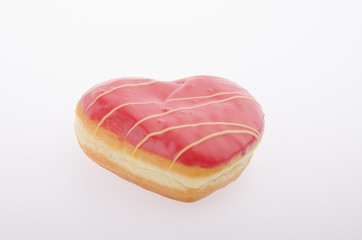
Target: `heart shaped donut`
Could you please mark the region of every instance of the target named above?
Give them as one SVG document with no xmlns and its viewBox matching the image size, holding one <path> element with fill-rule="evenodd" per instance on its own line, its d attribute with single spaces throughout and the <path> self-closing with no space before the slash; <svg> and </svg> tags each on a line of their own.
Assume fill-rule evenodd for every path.
<svg viewBox="0 0 362 240">
<path fill-rule="evenodd" d="M 227 79 L 211 76 L 195 76 L 188 78 L 166 82 L 143 78 L 123 78 L 112 80 L 99 84 L 85 93 L 77 104 L 75 127 L 77 137 L 81 147 L 90 158 L 100 165 L 121 177 L 144 188 L 173 199 L 188 202 L 199 200 L 236 179 L 246 167 L 262 136 L 264 128 L 264 115 L 261 107 L 253 97 L 244 89 Z"/>
</svg>

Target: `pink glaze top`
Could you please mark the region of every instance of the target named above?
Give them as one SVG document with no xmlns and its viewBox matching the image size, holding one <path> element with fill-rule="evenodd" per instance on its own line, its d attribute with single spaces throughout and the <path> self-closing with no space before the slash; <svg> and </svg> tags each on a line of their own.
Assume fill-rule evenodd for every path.
<svg viewBox="0 0 362 240">
<path fill-rule="evenodd" d="M 228 162 L 237 155 L 244 154 L 257 143 L 263 132 L 264 126 L 264 115 L 260 106 L 248 92 L 236 84 L 226 79 L 212 76 L 196 76 L 175 81 L 165 82 L 142 78 L 122 78 L 105 82 L 96 86 L 83 95 L 80 106 L 88 118 L 99 121 L 99 126 L 112 131 L 122 139 L 127 138 L 136 148 L 134 155 L 139 147 L 171 160 L 170 165 L 176 162 L 191 166 L 196 165 L 205 168 L 211 168 Z"/>
</svg>

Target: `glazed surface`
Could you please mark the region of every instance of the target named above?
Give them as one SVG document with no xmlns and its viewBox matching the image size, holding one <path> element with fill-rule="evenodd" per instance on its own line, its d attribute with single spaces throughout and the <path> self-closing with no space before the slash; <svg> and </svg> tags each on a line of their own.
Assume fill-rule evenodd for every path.
<svg viewBox="0 0 362 240">
<path fill-rule="evenodd" d="M 209 76 L 197 76 L 175 81 L 165 82 L 142 78 L 124 78 L 112 80 L 96 86 L 84 94 L 80 102 L 82 109 L 88 118 L 99 122 L 98 127 L 103 127 L 115 133 L 121 139 L 126 139 L 137 148 L 141 148 L 166 158 L 170 160 L 170 166 L 176 161 L 185 165 L 192 166 L 196 165 L 205 168 L 211 168 L 228 162 L 234 157 L 240 154 L 244 154 L 257 143 L 263 132 L 264 124 L 264 115 L 260 106 L 247 91 L 231 81 L 222 78 Z M 137 154 L 136 150 L 133 154 Z"/>
</svg>

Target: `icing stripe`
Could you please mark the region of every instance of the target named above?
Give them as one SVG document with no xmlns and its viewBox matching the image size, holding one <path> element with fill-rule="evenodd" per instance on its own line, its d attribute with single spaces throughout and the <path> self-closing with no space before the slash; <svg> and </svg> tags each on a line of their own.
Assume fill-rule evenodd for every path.
<svg viewBox="0 0 362 240">
<path fill-rule="evenodd" d="M 96 103 L 97 100 L 101 97 L 118 89 L 126 87 L 141 86 L 149 85 L 155 83 L 159 83 L 159 81 L 152 81 L 148 82 L 135 84 L 127 84 L 116 87 L 104 92 L 97 96 L 94 100 L 85 110 L 85 112 Z"/>
<path fill-rule="evenodd" d="M 198 105 L 186 107 L 179 108 L 173 109 L 167 112 L 158 114 L 151 115 L 142 119 L 133 125 L 134 126 L 130 129 L 129 130 L 125 136 L 126 139 L 127 137 L 138 125 L 147 120 L 152 118 L 157 117 L 163 116 L 177 111 L 191 109 L 208 105 L 216 103 L 220 103 L 228 101 L 235 99 L 247 99 L 257 102 L 253 98 L 245 96 L 234 96 L 228 98 L 216 101 L 206 103 Z"/>
<path fill-rule="evenodd" d="M 204 122 L 200 123 L 192 124 L 187 124 L 170 127 L 167 128 L 163 130 L 151 133 L 146 136 L 138 143 L 133 152 L 131 158 L 133 162 L 133 160 L 137 150 L 146 142 L 152 137 L 158 135 L 165 133 L 172 130 L 189 127 L 195 127 L 205 125 L 219 125 L 232 126 L 236 126 L 250 129 L 251 130 L 259 137 L 260 135 L 260 133 L 255 129 L 247 125 L 243 124 L 227 122 Z"/>
<path fill-rule="evenodd" d="M 170 164 L 170 169 L 172 168 L 174 164 L 181 155 L 188 150 L 193 147 L 211 138 L 227 134 L 235 133 L 244 134 L 249 134 L 253 136 L 258 140 L 259 138 L 255 133 L 250 131 L 244 130 L 225 130 L 227 131 L 223 131 L 211 134 L 195 142 L 190 144 L 181 150 L 174 159 L 171 165 Z"/>
<path fill-rule="evenodd" d="M 116 111 L 121 108 L 129 105 L 146 104 L 150 104 L 159 103 L 161 102 L 133 102 L 131 103 L 127 103 L 120 105 L 113 109 L 103 117 L 99 123 L 97 125 L 95 131 L 94 136 L 95 138 L 97 133 L 99 129 L 99 128 L 107 118 L 111 115 Z"/>
<path fill-rule="evenodd" d="M 221 92 L 219 93 L 218 93 L 210 95 L 201 96 L 193 97 L 188 97 L 182 98 L 170 99 L 164 102 L 168 103 L 167 102 L 182 100 L 186 100 L 201 99 L 209 98 L 217 96 L 224 95 L 234 94 L 243 95 L 239 92 Z"/>
<path fill-rule="evenodd" d="M 236 94 L 241 95 L 241 93 L 237 92 L 220 92 L 222 93 L 217 93 L 212 95 L 200 96 L 193 97 L 179 98 L 171 99 L 167 100 L 164 102 L 134 102 L 122 104 L 116 107 L 106 114 L 97 125 L 96 129 L 95 130 L 94 136 L 95 138 L 100 127 L 106 119 L 116 111 L 121 108 L 129 105 L 148 104 L 166 103 L 169 102 L 183 100 L 203 99 L 210 98 L 217 96 L 223 95 Z"/>
<path fill-rule="evenodd" d="M 121 79 L 117 78 L 119 79 L 115 79 L 113 80 L 107 81 L 96 86 L 95 86 L 89 90 L 84 94 L 83 95 L 81 98 L 81 100 L 85 98 L 88 94 L 97 89 L 103 86 L 108 85 L 117 81 L 121 81 L 123 79 Z"/>
</svg>

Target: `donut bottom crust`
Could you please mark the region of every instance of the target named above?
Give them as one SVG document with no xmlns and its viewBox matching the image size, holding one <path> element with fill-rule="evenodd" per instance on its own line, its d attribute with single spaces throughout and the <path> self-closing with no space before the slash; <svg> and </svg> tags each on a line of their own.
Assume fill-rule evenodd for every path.
<svg viewBox="0 0 362 240">
<path fill-rule="evenodd" d="M 97 122 L 89 119 L 85 115 L 78 104 L 76 112 L 75 130 L 80 146 L 88 157 L 101 166 L 107 169 L 120 177 L 137 185 L 143 188 L 172 199 L 185 202 L 193 202 L 201 199 L 237 179 L 242 172 L 247 166 L 252 156 L 255 147 L 251 148 L 244 156 L 239 155 L 226 164 L 212 168 L 202 168 L 198 166 L 187 166 L 176 162 L 171 169 L 170 166 L 172 161 L 142 149 L 138 149 L 134 159 L 131 158 L 134 146 L 124 139 L 121 139 L 112 132 L 100 127 L 96 137 L 94 134 Z"/>
</svg>

